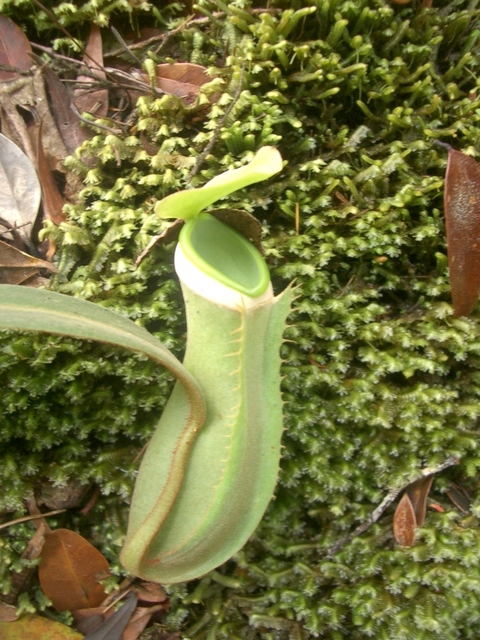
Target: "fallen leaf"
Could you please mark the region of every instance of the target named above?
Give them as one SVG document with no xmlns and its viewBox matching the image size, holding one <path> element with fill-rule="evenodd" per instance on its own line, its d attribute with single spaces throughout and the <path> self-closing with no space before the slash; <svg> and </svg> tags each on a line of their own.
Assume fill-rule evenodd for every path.
<svg viewBox="0 0 480 640">
<path fill-rule="evenodd" d="M 21 148 L 35 166 L 36 164 L 36 129 L 39 121 L 43 123 L 43 145 L 50 163 L 55 159 L 55 169 L 64 172 L 63 161 L 67 154 L 65 147 L 61 139 L 51 113 L 45 87 L 44 76 L 35 69 L 31 74 L 20 76 L 13 82 L 0 83 L 0 116 L 2 133 Z M 32 52 L 31 57 L 37 62 L 41 71 L 47 64 Z M 35 124 L 35 135 L 31 136 L 29 130 Z"/>
<path fill-rule="evenodd" d="M 131 590 L 126 597 L 121 607 L 117 610 L 94 631 L 85 636 L 85 640 L 120 640 L 125 629 L 132 615 L 136 608 L 137 600 L 135 593 Z"/>
<path fill-rule="evenodd" d="M 42 123 L 38 126 L 37 149 L 37 161 L 38 177 L 40 182 L 42 194 L 42 206 L 44 218 L 52 221 L 58 225 L 66 219 L 66 217 L 62 210 L 64 204 L 64 200 L 54 179 L 53 174 L 45 154 L 42 138 Z"/>
<path fill-rule="evenodd" d="M 480 167 L 474 158 L 454 149 L 450 145 L 436 141 L 442 146 L 448 149 L 448 159 L 444 190 L 444 206 L 445 210 L 449 271 L 454 313 L 454 317 L 467 316 L 471 313 L 480 292 Z"/>
<path fill-rule="evenodd" d="M 416 524 L 419 527 L 423 525 L 425 520 L 427 503 L 427 498 L 432 485 L 434 476 L 432 475 L 422 478 L 421 478 L 413 483 L 408 487 L 407 492 L 412 504 L 413 509 L 414 509 Z"/>
<path fill-rule="evenodd" d="M 71 478 L 63 485 L 58 485 L 53 481 L 45 479 L 40 480 L 35 486 L 34 493 L 37 504 L 44 505 L 49 509 L 64 509 L 77 507 L 88 491 L 91 485 L 86 484 L 77 478 Z"/>
<path fill-rule="evenodd" d="M 446 491 L 447 495 L 452 502 L 462 513 L 466 514 L 470 512 L 471 499 L 466 490 L 458 485 L 452 483 Z"/>
<path fill-rule="evenodd" d="M 17 611 L 15 607 L 11 605 L 7 604 L 3 602 L 0 602 L 0 622 L 11 622 L 17 620 Z"/>
<path fill-rule="evenodd" d="M 75 625 L 76 629 L 85 635 L 97 629 L 102 624 L 105 619 L 105 606 L 85 609 L 78 609 L 71 612 L 75 621 Z"/>
<path fill-rule="evenodd" d="M 8 593 L 3 596 L 4 603 L 15 604 L 19 595 L 27 590 L 33 575 L 36 571 L 35 567 L 31 566 L 26 566 L 18 572 L 12 572 L 10 587 Z M 37 529 L 24 550 L 21 555 L 23 559 L 34 560 L 39 557 L 44 544 L 45 538 L 46 525 L 44 524 Z"/>
<path fill-rule="evenodd" d="M 27 71 L 32 65 L 32 59 L 29 54 L 31 51 L 30 43 L 20 27 L 15 24 L 10 18 L 0 15 L 0 65 L 12 67 L 12 71 L 0 69 L 0 81 L 7 81 L 15 79 L 20 75 L 19 71 Z"/>
<path fill-rule="evenodd" d="M 40 184 L 34 166 L 22 150 L 4 135 L 0 133 L 0 216 L 17 229 L 20 235 L 25 242 L 29 243 L 33 224 L 37 216 L 41 197 Z"/>
<path fill-rule="evenodd" d="M 395 512 L 393 522 L 393 532 L 396 542 L 401 546 L 409 547 L 413 545 L 415 541 L 416 527 L 416 522 L 414 509 L 410 499 L 407 493 L 405 493 L 399 503 Z"/>
<path fill-rule="evenodd" d="M 99 117 L 105 116 L 108 111 L 108 89 L 104 88 L 95 88 L 95 78 L 100 81 L 106 79 L 106 74 L 103 67 L 103 52 L 101 31 L 98 25 L 92 24 L 89 38 L 85 48 L 84 62 L 91 75 L 87 75 L 80 73 L 77 79 L 77 85 L 74 91 L 74 98 L 75 104 L 79 112 L 89 112 Z"/>
<path fill-rule="evenodd" d="M 146 602 L 157 603 L 161 603 L 165 602 L 168 598 L 167 594 L 163 588 L 159 584 L 150 582 L 143 582 L 134 588 L 137 595 L 139 601 Z"/>
<path fill-rule="evenodd" d="M 445 511 L 446 510 L 437 503 L 429 503 L 429 507 L 440 513 L 444 513 Z"/>
<path fill-rule="evenodd" d="M 42 590 L 50 599 L 58 612 L 99 606 L 106 596 L 104 589 L 99 581 L 109 576 L 109 567 L 108 562 L 104 556 L 84 538 L 75 532 L 65 529 L 58 529 L 47 535 L 39 567 L 39 579 Z"/>
<path fill-rule="evenodd" d="M 31 256 L 0 240 L 0 284 L 23 284 L 33 276 L 43 269 L 53 272 L 57 272 L 56 267 L 49 262 Z"/>
<path fill-rule="evenodd" d="M 82 640 L 83 636 L 72 629 L 56 621 L 36 615 L 26 615 L 13 622 L 0 622 L 0 640 Z"/>
<path fill-rule="evenodd" d="M 44 278 L 40 276 L 36 275 L 35 275 L 22 282 L 22 286 L 27 286 L 33 288 L 35 288 L 46 287 L 49 283 L 50 282 L 48 278 Z"/>
<path fill-rule="evenodd" d="M 198 95 L 201 86 L 213 80 L 208 74 L 206 68 L 201 65 L 190 63 L 163 63 L 156 66 L 156 83 L 158 88 L 167 93 L 183 99 L 185 103 L 189 104 L 193 102 Z M 149 83 L 148 76 L 144 75 L 145 81 Z"/>
<path fill-rule="evenodd" d="M 43 549 L 45 542 L 45 537 L 46 533 L 49 529 L 48 524 L 44 521 L 39 520 L 39 524 L 37 529 L 35 533 L 29 541 L 26 548 L 23 552 L 21 557 L 26 559 L 33 560 L 37 559 L 40 555 Z"/>
<path fill-rule="evenodd" d="M 77 148 L 90 136 L 87 129 L 81 127 L 79 118 L 75 115 L 71 107 L 72 103 L 72 99 L 68 90 L 52 70 L 46 64 L 42 68 L 42 72 L 46 85 L 46 89 L 51 113 L 53 117 L 56 127 L 66 149 L 68 154 L 73 154 Z"/>
<path fill-rule="evenodd" d="M 163 609 L 162 605 L 156 605 L 156 606 L 147 608 L 141 607 L 137 607 L 125 629 L 121 640 L 137 640 L 137 639 L 148 624 L 151 618 L 154 613 Z"/>
</svg>

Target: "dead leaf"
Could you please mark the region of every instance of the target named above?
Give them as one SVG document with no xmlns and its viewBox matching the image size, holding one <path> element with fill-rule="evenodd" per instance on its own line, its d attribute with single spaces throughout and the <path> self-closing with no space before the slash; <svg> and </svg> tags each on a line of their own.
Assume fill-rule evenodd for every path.
<svg viewBox="0 0 480 640">
<path fill-rule="evenodd" d="M 0 284 L 22 284 L 35 275 L 41 270 L 47 270 L 55 273 L 57 270 L 55 266 L 49 262 L 31 256 L 0 240 Z"/>
<path fill-rule="evenodd" d="M 153 614 L 165 608 L 161 604 L 156 606 L 147 608 L 143 607 L 137 607 L 123 633 L 121 640 L 137 640 L 137 639 L 148 624 Z"/>
<path fill-rule="evenodd" d="M 71 109 L 72 99 L 68 90 L 52 70 L 46 64 L 42 68 L 42 73 L 45 80 L 50 110 L 54 120 L 56 127 L 68 154 L 73 154 L 77 148 L 90 136 L 87 129 L 82 127 L 79 119 Z"/>
<path fill-rule="evenodd" d="M 16 228 L 24 241 L 29 243 L 33 224 L 37 216 L 41 197 L 40 184 L 34 166 L 22 150 L 4 135 L 0 133 L 0 216 Z"/>
<path fill-rule="evenodd" d="M 23 568 L 20 572 L 12 572 L 11 577 L 11 582 L 9 592 L 3 598 L 4 602 L 10 604 L 16 603 L 19 594 L 25 592 L 28 588 L 32 577 L 36 570 L 33 566 Z M 25 559 L 34 560 L 40 555 L 44 544 L 46 527 L 45 524 L 37 529 L 20 556 Z"/>
<path fill-rule="evenodd" d="M 99 89 L 94 87 L 96 86 L 95 78 L 101 81 L 106 79 L 106 74 L 103 65 L 103 52 L 101 31 L 98 25 L 92 24 L 89 38 L 85 48 L 84 62 L 91 75 L 80 74 L 77 78 L 77 86 L 74 92 L 74 98 L 75 104 L 79 112 L 89 112 L 99 117 L 106 116 L 108 111 L 108 102 L 109 100 L 108 89 L 104 88 Z"/>
<path fill-rule="evenodd" d="M 0 83 L 0 108 L 1 129 L 2 133 L 21 148 L 35 166 L 36 162 L 36 152 L 35 147 L 36 135 L 32 138 L 29 134 L 28 129 L 32 124 L 37 125 L 42 121 L 44 129 L 43 144 L 49 160 L 56 159 L 55 169 L 65 171 L 61 163 L 62 163 L 67 154 L 65 147 L 60 137 L 50 111 L 43 78 L 41 70 L 46 64 L 39 58 L 32 53 L 32 58 L 38 61 L 39 67 L 33 65 L 31 73 L 21 76 L 14 82 L 8 82 Z"/>
<path fill-rule="evenodd" d="M 415 513 L 416 525 L 419 527 L 424 524 L 427 504 L 427 498 L 432 485 L 434 476 L 432 475 L 422 478 L 421 478 L 413 483 L 408 487 L 407 492 L 412 504 Z"/>
<path fill-rule="evenodd" d="M 453 483 L 452 483 L 446 492 L 447 495 L 454 505 L 464 514 L 468 514 L 470 510 L 471 498 L 466 490 L 462 487 Z"/>
<path fill-rule="evenodd" d="M 444 513 L 445 511 L 446 510 L 437 503 L 429 503 L 429 507 L 440 513 Z"/>
<path fill-rule="evenodd" d="M 158 88 L 167 93 L 183 99 L 186 104 L 192 103 L 198 95 L 201 86 L 213 80 L 208 74 L 206 68 L 201 65 L 190 63 L 178 63 L 168 63 L 158 64 L 156 68 L 156 83 Z M 146 82 L 149 82 L 148 76 L 142 74 Z"/>
<path fill-rule="evenodd" d="M 22 282 L 22 286 L 27 286 L 32 288 L 36 288 L 45 287 L 49 284 L 50 280 L 47 278 L 42 277 L 37 275 L 35 275 Z"/>
<path fill-rule="evenodd" d="M 49 533 L 50 529 L 47 523 L 43 520 L 39 520 L 39 525 L 35 533 L 29 541 L 25 549 L 22 554 L 22 558 L 33 560 L 37 559 L 40 555 L 43 549 L 45 542 L 45 537 L 47 530 Z"/>
<path fill-rule="evenodd" d="M 444 203 L 448 249 L 448 262 L 454 313 L 454 317 L 469 316 L 477 300 L 480 289 L 480 167 L 474 158 L 454 149 L 450 145 L 436 141 L 448 150 L 448 159 L 444 190 Z"/>
<path fill-rule="evenodd" d="M 29 54 L 31 51 L 31 47 L 27 38 L 21 29 L 8 17 L 0 15 L 0 65 L 12 67 L 12 71 L 0 69 L 0 81 L 10 81 L 20 76 L 19 71 L 27 71 L 32 65 L 32 59 Z"/>
<path fill-rule="evenodd" d="M 44 505 L 49 509 L 65 509 L 77 507 L 88 491 L 91 485 L 86 484 L 77 478 L 71 478 L 63 485 L 56 485 L 53 481 L 43 478 L 35 485 L 34 494 L 38 505 Z"/>
<path fill-rule="evenodd" d="M 15 607 L 11 605 L 7 604 L 3 602 L 0 602 L 0 622 L 11 622 L 17 620 L 17 611 Z"/>
<path fill-rule="evenodd" d="M 117 610 L 94 631 L 85 636 L 85 640 L 120 640 L 125 629 L 132 615 L 136 608 L 137 598 L 134 592 L 130 591 L 127 595 L 121 607 Z"/>
<path fill-rule="evenodd" d="M 163 588 L 157 583 L 147 582 L 143 582 L 134 588 L 137 595 L 139 601 L 146 602 L 157 603 L 161 603 L 165 602 L 168 598 L 167 594 Z"/>
<path fill-rule="evenodd" d="M 59 611 L 73 610 L 98 606 L 106 596 L 104 589 L 99 581 L 106 578 L 109 574 L 109 567 L 108 562 L 104 556 L 84 538 L 75 532 L 65 529 L 58 529 L 47 536 L 41 556 L 41 560 L 39 568 L 39 579 L 42 590 L 50 599 L 54 607 Z"/>
<path fill-rule="evenodd" d="M 62 212 L 64 200 L 54 179 L 52 171 L 46 157 L 43 145 L 42 136 L 42 123 L 38 126 L 37 149 L 37 161 L 38 177 L 40 182 L 42 194 L 42 206 L 44 218 L 52 221 L 58 225 L 66 219 L 66 215 Z"/>
<path fill-rule="evenodd" d="M 13 622 L 0 622 L 0 640 L 82 640 L 83 636 L 72 629 L 56 621 L 36 615 L 26 615 Z"/>
<path fill-rule="evenodd" d="M 34 495 L 30 495 L 25 501 L 29 514 L 33 518 L 31 521 L 33 525 L 37 530 L 42 532 L 44 538 L 48 534 L 52 534 L 52 530 L 48 523 L 44 518 L 36 502 Z M 42 549 L 40 548 L 37 558 Z M 42 548 L 44 544 L 44 540 L 42 541 Z"/>
<path fill-rule="evenodd" d="M 395 512 L 393 522 L 393 531 L 395 540 L 400 546 L 409 547 L 415 543 L 416 527 L 416 522 L 414 509 L 411 501 L 407 493 L 405 493 L 399 503 Z"/>
<path fill-rule="evenodd" d="M 75 627 L 85 635 L 97 629 L 102 624 L 105 619 L 105 609 L 104 605 L 99 607 L 84 609 L 78 609 L 71 612 L 75 621 Z"/>
</svg>

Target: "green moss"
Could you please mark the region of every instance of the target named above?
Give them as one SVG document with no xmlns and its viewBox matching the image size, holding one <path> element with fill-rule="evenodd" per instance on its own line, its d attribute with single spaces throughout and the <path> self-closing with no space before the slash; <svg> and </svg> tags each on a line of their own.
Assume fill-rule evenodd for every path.
<svg viewBox="0 0 480 640">
<path fill-rule="evenodd" d="M 294 278 L 300 293 L 283 350 L 286 424 L 285 446 L 277 494 L 252 541 L 226 567 L 198 582 L 172 588 L 171 629 L 181 625 L 185 639 L 377 638 L 390 640 L 477 637 L 480 545 L 478 497 L 480 388 L 479 311 L 467 319 L 452 318 L 442 199 L 445 156 L 432 142 L 439 138 L 475 155 L 479 144 L 480 105 L 477 8 L 465 0 L 435 2 L 431 10 L 374 0 L 273 1 L 263 13 L 249 2 L 199 2 L 201 13 L 227 12 L 221 19 L 195 20 L 178 31 L 171 43 L 182 59 L 206 65 L 217 79 L 190 108 L 171 96 L 139 98 L 135 120 L 121 136 L 98 131 L 68 162 L 86 181 L 78 203 L 68 206 L 68 221 L 43 233 L 59 243 L 57 290 L 96 301 L 138 321 L 181 355 L 185 331 L 182 306 L 172 267 L 172 245 L 154 249 L 137 270 L 134 259 L 166 224 L 152 215 L 155 200 L 179 189 L 200 185 L 222 171 L 244 163 L 261 144 L 276 144 L 287 161 L 284 171 L 269 182 L 232 195 L 223 205 L 250 211 L 264 223 L 266 254 L 277 291 Z M 1 402 L 0 449 L 4 507 L 18 508 L 39 476 L 62 482 L 74 475 L 101 486 L 100 521 L 61 515 L 61 524 L 91 531 L 113 561 L 120 546 L 125 514 L 123 499 L 130 492 L 136 454 L 146 440 L 170 388 L 167 378 L 143 361 L 72 341 L 8 336 L 0 353 Z M 445 512 L 430 510 L 415 547 L 398 549 L 392 541 L 392 508 L 372 527 L 329 558 L 326 550 L 367 518 L 390 490 L 407 485 L 424 467 L 441 463 L 448 456 L 457 456 L 461 464 L 436 477 L 432 498 Z M 2 549 L 4 589 L 8 589 L 8 567 L 19 568 L 19 556 L 31 529 L 11 529 Z M 460 514 L 444 493 L 452 479 L 468 487 L 473 499 L 471 515 Z M 102 15 L 141 21 L 144 9 L 103 3 Z M 86 10 L 68 24 L 81 26 L 94 3 L 85 3 Z M 16 3 L 6 2 L 9 13 L 18 20 Z M 211 106 L 205 98 L 210 91 L 221 95 Z M 198 161 L 200 167 L 189 184 L 188 177 Z M 88 157 L 99 158 L 94 167 L 85 163 Z"/>
</svg>

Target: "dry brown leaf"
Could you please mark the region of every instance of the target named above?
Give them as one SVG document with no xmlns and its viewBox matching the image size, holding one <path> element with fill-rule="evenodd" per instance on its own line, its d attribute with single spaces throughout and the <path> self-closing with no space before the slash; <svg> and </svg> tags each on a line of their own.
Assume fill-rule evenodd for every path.
<svg viewBox="0 0 480 640">
<path fill-rule="evenodd" d="M 143 582 L 134 588 L 137 595 L 139 601 L 146 602 L 157 603 L 161 603 L 165 602 L 168 598 L 167 594 L 163 588 L 157 583 L 147 582 Z"/>
<path fill-rule="evenodd" d="M 163 63 L 156 66 L 156 79 L 157 87 L 163 91 L 183 99 L 186 104 L 192 103 L 198 95 L 201 86 L 213 80 L 207 73 L 206 68 L 201 65 L 190 63 Z M 150 82 L 148 77 L 143 74 L 146 83 Z"/>
<path fill-rule="evenodd" d="M 54 607 L 59 611 L 63 611 L 94 607 L 99 606 L 106 596 L 104 589 L 100 582 L 109 575 L 109 567 L 108 562 L 104 556 L 84 538 L 75 532 L 65 529 L 58 529 L 47 536 L 41 556 L 41 560 L 39 568 L 39 579 L 42 590 L 50 599 Z"/>
<path fill-rule="evenodd" d="M 77 148 L 83 142 L 90 137 L 88 130 L 82 127 L 79 119 L 74 113 L 71 108 L 72 100 L 68 90 L 56 75 L 47 65 L 42 67 L 42 73 L 45 80 L 47 93 L 49 98 L 50 108 L 56 127 L 68 154 L 73 154 Z"/>
<path fill-rule="evenodd" d="M 454 149 L 448 144 L 436 141 L 438 145 L 445 147 L 448 151 L 448 159 L 444 190 L 444 204 L 447 238 L 449 272 L 454 313 L 454 317 L 469 316 L 478 298 L 480 289 L 480 165 L 474 158 Z"/>
<path fill-rule="evenodd" d="M 85 484 L 77 478 L 71 478 L 63 485 L 59 486 L 50 480 L 43 479 L 36 484 L 34 491 L 35 498 L 38 505 L 44 505 L 49 509 L 65 509 L 77 507 L 88 491 L 91 485 Z"/>
<path fill-rule="evenodd" d="M 0 601 L 0 622 L 11 622 L 17 620 L 17 612 L 16 607 L 5 603 Z"/>
<path fill-rule="evenodd" d="M 400 501 L 394 514 L 393 527 L 394 538 L 399 545 L 407 547 L 413 546 L 415 542 L 416 528 L 416 522 L 414 509 L 410 499 L 407 493 L 405 493 Z"/>
<path fill-rule="evenodd" d="M 122 640 L 137 640 L 137 639 L 148 624 L 153 614 L 163 609 L 162 605 L 157 605 L 157 606 L 145 608 L 146 607 L 137 607 L 123 633 Z"/>
<path fill-rule="evenodd" d="M 105 80 L 106 76 L 103 65 L 103 51 L 101 31 L 98 25 L 92 24 L 89 38 L 85 48 L 84 63 L 92 75 L 87 75 L 80 73 L 77 79 L 77 86 L 74 92 L 74 98 L 75 104 L 79 112 L 89 112 L 99 117 L 107 116 L 109 98 L 108 89 L 104 88 L 101 89 L 95 88 L 95 79 L 100 80 Z"/>
<path fill-rule="evenodd" d="M 36 171 L 30 160 L 21 149 L 4 135 L 0 134 L 0 217 L 6 220 L 11 225 L 17 228 L 19 234 L 25 242 L 29 242 L 33 225 L 38 213 L 41 196 L 41 190 Z"/>
<path fill-rule="evenodd" d="M 412 504 L 415 513 L 416 525 L 419 527 L 423 525 L 425 520 L 427 503 L 427 498 L 432 485 L 434 476 L 431 475 L 426 477 L 421 478 L 413 483 L 408 487 L 407 492 Z"/>
<path fill-rule="evenodd" d="M 12 572 L 11 581 L 9 592 L 3 598 L 4 602 L 10 604 L 16 603 L 19 594 L 27 590 L 32 577 L 36 570 L 33 566 L 23 568 L 20 572 Z M 35 560 L 40 555 L 45 539 L 46 524 L 39 527 L 28 543 L 21 555 L 23 559 Z"/>
<path fill-rule="evenodd" d="M 106 620 L 96 629 L 85 636 L 85 640 L 121 640 L 123 633 L 131 618 L 132 614 L 136 608 L 137 598 L 134 592 L 130 591 L 126 596 L 120 608 L 115 611 L 110 612 Z"/>
<path fill-rule="evenodd" d="M 467 514 L 469 513 L 471 504 L 471 499 L 467 491 L 462 487 L 453 483 L 452 483 L 446 492 L 447 495 L 452 502 L 462 513 Z"/>
<path fill-rule="evenodd" d="M 36 615 L 26 615 L 13 622 L 0 622 L 0 640 L 82 640 L 83 636 L 72 629 L 56 621 Z"/>
<path fill-rule="evenodd" d="M 40 68 L 32 67 L 32 73 L 17 78 L 15 82 L 0 83 L 0 116 L 2 133 L 23 150 L 33 164 L 36 164 L 36 152 L 35 147 L 36 135 L 32 138 L 29 134 L 28 129 L 29 125 L 34 123 L 43 122 L 44 130 L 43 142 L 48 158 L 56 160 L 56 169 L 64 171 L 62 163 L 67 154 L 65 147 L 59 135 L 51 114 L 45 88 L 44 79 L 40 71 L 46 64 L 32 53 L 32 59 L 36 60 Z"/>
<path fill-rule="evenodd" d="M 22 558 L 33 560 L 37 559 L 40 555 L 43 549 L 45 542 L 45 538 L 46 532 L 50 530 L 50 528 L 47 523 L 43 520 L 39 519 L 39 523 L 35 533 L 29 541 L 25 549 L 22 554 Z"/>
<path fill-rule="evenodd" d="M 42 206 L 44 218 L 52 221 L 58 225 L 66 219 L 66 215 L 62 212 L 64 200 L 54 179 L 52 171 L 46 157 L 43 145 L 42 134 L 42 122 L 38 127 L 37 150 L 37 163 L 38 177 L 40 182 L 42 194 Z"/>
<path fill-rule="evenodd" d="M 78 609 L 71 612 L 75 621 L 75 625 L 76 629 L 86 635 L 99 627 L 103 622 L 105 618 L 105 606 L 97 607 L 85 609 Z"/>
<path fill-rule="evenodd" d="M 0 65 L 12 67 L 12 71 L 0 69 L 0 81 L 8 81 L 19 77 L 19 71 L 27 71 L 32 65 L 32 59 L 29 54 L 31 51 L 31 47 L 27 38 L 21 29 L 8 17 L 0 15 Z"/>
<path fill-rule="evenodd" d="M 0 284 L 23 284 L 30 278 L 41 270 L 45 269 L 53 272 L 57 271 L 56 267 L 49 262 L 44 261 L 27 254 L 0 240 Z"/>
</svg>

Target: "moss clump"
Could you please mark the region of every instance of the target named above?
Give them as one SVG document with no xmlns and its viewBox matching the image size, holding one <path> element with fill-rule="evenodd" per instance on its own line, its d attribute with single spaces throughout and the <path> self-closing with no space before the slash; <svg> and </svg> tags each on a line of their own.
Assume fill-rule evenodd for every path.
<svg viewBox="0 0 480 640">
<path fill-rule="evenodd" d="M 442 205 L 445 156 L 432 142 L 439 138 L 474 155 L 479 143 L 480 102 L 477 11 L 467 0 L 439 1 L 428 10 L 415 1 L 405 7 L 381 0 L 271 2 L 267 8 L 248 2 L 200 2 L 201 11 L 212 19 L 193 19 L 176 32 L 169 44 L 183 60 L 205 64 L 216 79 L 190 108 L 172 96 L 140 98 L 134 120 L 123 135 L 98 133 L 68 162 L 86 180 L 79 204 L 68 206 L 69 221 L 44 233 L 59 242 L 57 290 L 100 302 L 142 323 L 180 354 L 184 337 L 182 307 L 172 268 L 172 246 L 154 249 L 137 270 L 134 259 L 163 225 L 153 214 L 154 201 L 173 191 L 202 184 L 223 170 L 243 164 L 260 145 L 276 144 L 289 163 L 277 178 L 229 197 L 224 206 L 247 209 L 264 223 L 266 253 L 277 290 L 296 278 L 300 294 L 283 350 L 287 432 L 277 495 L 251 542 L 227 566 L 196 583 L 172 588 L 171 629 L 181 624 L 183 638 L 271 639 L 298 638 L 456 639 L 477 637 L 480 548 L 478 487 L 480 391 L 479 312 L 466 319 L 452 317 Z M 4 341 L 1 363 L 2 386 L 10 403 L 2 401 L 1 452 L 2 487 L 11 486 L 7 505 L 18 506 L 38 473 L 59 481 L 83 468 L 83 478 L 98 481 L 104 493 L 99 509 L 110 516 L 86 522 L 113 560 L 119 549 L 124 515 L 118 504 L 130 485 L 133 454 L 144 442 L 168 392 L 166 379 L 144 362 L 70 342 L 21 336 Z M 429 511 L 414 548 L 397 548 L 391 539 L 391 511 L 331 557 L 327 550 L 369 516 L 389 491 L 407 485 L 425 466 L 438 465 L 449 456 L 458 457 L 459 465 L 436 476 L 433 497 L 445 512 Z M 466 487 L 473 498 L 469 514 L 461 514 L 444 494 L 452 479 Z M 3 557 L 17 569 L 25 529 L 7 539 Z M 128 482 L 122 470 L 100 465 L 112 451 L 127 451 Z M 215 91 L 221 95 L 213 105 L 206 100 Z M 99 158 L 94 168 L 84 162 L 89 156 Z M 15 2 L 6 5 L 15 18 Z"/>
</svg>

